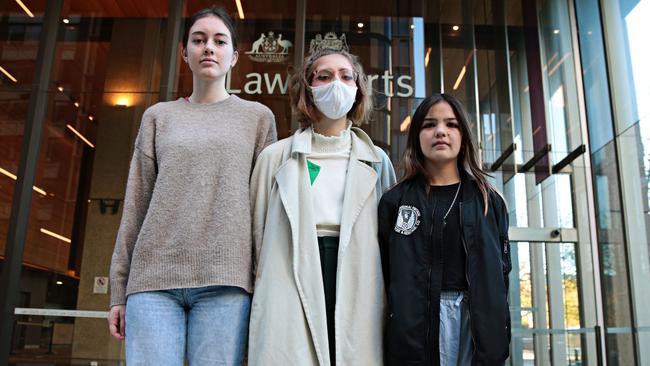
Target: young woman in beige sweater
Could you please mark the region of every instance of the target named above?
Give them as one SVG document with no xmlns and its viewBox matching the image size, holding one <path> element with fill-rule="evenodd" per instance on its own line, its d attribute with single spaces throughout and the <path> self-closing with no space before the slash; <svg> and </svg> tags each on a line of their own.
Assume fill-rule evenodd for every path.
<svg viewBox="0 0 650 366">
<path fill-rule="evenodd" d="M 249 180 L 254 161 L 261 150 L 276 139 L 273 113 L 261 104 L 245 101 L 227 93 L 225 85 L 226 73 L 238 62 L 237 38 L 232 20 L 224 10 L 211 8 L 200 11 L 191 18 L 183 42 L 183 58 L 193 73 L 193 91 L 190 97 L 156 104 L 144 113 L 136 142 L 127 185 L 124 208 L 111 265 L 111 305 L 109 324 L 111 334 L 118 339 L 126 339 L 127 365 L 183 365 L 186 357 L 190 365 L 241 365 L 246 343 L 251 292 L 253 288 L 249 193 Z"/>
</svg>

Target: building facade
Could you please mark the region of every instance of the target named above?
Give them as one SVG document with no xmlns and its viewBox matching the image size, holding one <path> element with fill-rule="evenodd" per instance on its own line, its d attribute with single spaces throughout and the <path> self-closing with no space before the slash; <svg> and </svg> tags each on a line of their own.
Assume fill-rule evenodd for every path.
<svg viewBox="0 0 650 366">
<path fill-rule="evenodd" d="M 397 167 L 405 145 L 411 115 L 424 96 L 443 91 L 459 98 L 469 109 L 483 164 L 493 177 L 492 183 L 503 192 L 509 205 L 513 268 L 510 280 L 510 307 L 512 322 L 511 365 L 650 365 L 650 193 L 650 51 L 644 40 L 650 33 L 650 0 L 425 0 L 331 1 L 295 0 L 256 1 L 234 0 L 221 3 L 236 18 L 239 35 L 239 61 L 226 82 L 231 93 L 266 104 L 275 114 L 279 138 L 287 137 L 298 127 L 290 109 L 287 91 L 288 74 L 312 50 L 323 47 L 346 49 L 360 57 L 369 79 L 375 106 L 370 124 L 363 126 L 376 144 L 386 150 Z M 192 73 L 180 60 L 179 45 L 186 17 L 214 2 L 203 0 L 32 0 L 8 0 L 0 3 L 0 254 L 1 282 L 0 363 L 51 359 L 74 364 L 121 364 L 125 345 L 109 337 L 105 317 L 109 301 L 107 275 L 119 221 L 133 142 L 144 110 L 156 102 L 190 95 L 192 86 Z"/>
</svg>

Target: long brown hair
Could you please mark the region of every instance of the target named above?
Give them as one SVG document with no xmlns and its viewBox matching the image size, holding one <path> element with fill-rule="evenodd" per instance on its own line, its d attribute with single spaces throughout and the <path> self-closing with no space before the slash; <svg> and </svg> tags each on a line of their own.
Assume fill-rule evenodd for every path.
<svg viewBox="0 0 650 366">
<path fill-rule="evenodd" d="M 487 214 L 489 194 L 494 189 L 487 179 L 490 175 L 482 169 L 478 161 L 477 151 L 470 127 L 468 115 L 460 101 L 451 95 L 438 93 L 425 98 L 417 108 L 412 118 L 408 133 L 407 144 L 402 161 L 403 175 L 400 182 L 411 179 L 419 175 L 423 176 L 429 181 L 432 177 L 425 167 L 425 157 L 421 148 L 419 135 L 425 118 L 430 108 L 438 103 L 445 102 L 449 104 L 452 109 L 459 124 L 461 133 L 461 145 L 457 162 L 459 172 L 463 172 L 475 180 L 482 195 L 485 209 L 483 213 Z"/>
<path fill-rule="evenodd" d="M 323 49 L 313 53 L 306 57 L 301 67 L 294 72 L 289 81 L 289 91 L 292 110 L 294 111 L 301 126 L 306 127 L 319 120 L 322 116 L 314 103 L 310 88 L 313 77 L 314 65 L 317 60 L 322 57 L 333 54 L 338 54 L 347 58 L 357 76 L 356 84 L 357 88 L 357 93 L 355 98 L 355 102 L 351 109 L 347 114 L 347 118 L 352 121 L 355 125 L 361 125 L 369 119 L 372 108 L 372 101 L 369 95 L 367 77 L 357 56 L 342 50 L 328 49 Z"/>
</svg>

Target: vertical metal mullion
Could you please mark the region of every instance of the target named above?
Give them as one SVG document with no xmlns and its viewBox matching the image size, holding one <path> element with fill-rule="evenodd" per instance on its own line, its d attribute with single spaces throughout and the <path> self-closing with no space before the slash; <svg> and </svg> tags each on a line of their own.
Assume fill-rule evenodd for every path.
<svg viewBox="0 0 650 366">
<path fill-rule="evenodd" d="M 442 35 L 443 30 L 442 27 L 441 19 L 442 18 L 438 17 L 437 25 L 438 29 L 438 33 L 437 34 L 438 38 L 438 42 L 437 46 L 438 50 L 437 54 L 438 56 L 437 68 L 439 85 L 439 93 L 445 93 L 445 85 L 444 62 L 444 51 Z"/>
<path fill-rule="evenodd" d="M 177 60 L 177 50 L 181 35 L 183 14 L 183 0 L 169 0 L 169 13 L 165 40 L 163 54 L 163 60 L 161 76 L 159 101 L 169 101 L 172 97 L 176 78 Z"/>
<path fill-rule="evenodd" d="M 478 72 L 476 43 L 475 34 L 474 7 L 474 0 L 463 0 L 461 5 L 462 11 L 462 18 L 463 26 L 461 30 L 463 39 L 464 51 L 469 52 L 471 56 L 465 56 L 463 60 L 466 71 L 465 78 L 467 87 L 466 90 L 466 98 L 467 96 L 466 108 L 471 118 L 476 124 L 476 138 L 480 147 L 482 141 L 480 117 L 478 85 L 478 80 L 477 76 Z M 482 165 L 482 152 L 477 154 Z M 469 64 L 467 62 L 469 57 Z"/>
<path fill-rule="evenodd" d="M 586 192 L 586 215 L 582 215 L 579 211 L 575 213 L 589 224 L 586 228 L 576 225 L 580 235 L 579 242 L 584 237 L 590 243 L 591 253 L 581 253 L 579 243 L 576 247 L 578 270 L 578 275 L 581 276 L 583 270 L 580 264 L 582 255 L 590 255 L 592 263 L 591 262 L 592 275 L 590 279 L 594 295 L 595 329 L 605 329 L 604 310 L 601 274 L 600 271 L 599 244 L 597 235 L 598 231 L 596 220 L 595 186 L 592 177 L 591 151 L 588 130 L 587 114 L 582 65 L 582 57 L 580 52 L 574 52 L 574 65 L 577 88 L 582 143 L 586 145 L 586 153 L 581 155 L 582 162 L 577 161 L 576 165 L 582 166 L 584 177 L 576 177 L 577 172 L 574 172 L 573 182 L 579 179 L 584 181 L 583 185 Z M 591 356 L 589 352 L 591 347 L 587 346 L 587 355 L 582 357 L 584 362 L 585 357 L 589 365 L 594 358 L 597 365 L 607 365 L 605 332 L 595 332 L 595 357 Z M 580 50 L 579 32 L 576 4 L 574 0 L 569 0 L 569 16 L 572 30 L 571 35 L 574 50 Z M 576 212 L 580 208 L 575 204 Z"/>
<path fill-rule="evenodd" d="M 305 45 L 306 21 L 306 0 L 297 0 L 296 8 L 295 27 L 294 50 L 294 58 L 293 65 L 295 71 L 300 70 L 303 62 Z M 292 113 L 291 126 L 291 132 L 295 131 L 299 128 L 296 116 Z"/>
<path fill-rule="evenodd" d="M 5 259 L 0 280 L 0 286 L 2 306 L 0 314 L 0 365 L 7 365 L 11 349 L 12 333 L 14 322 L 14 311 L 19 290 L 22 263 L 31 207 L 33 185 L 38 161 L 41 139 L 47 108 L 49 83 L 54 60 L 56 44 L 63 0 L 51 0 L 46 2 L 43 25 L 39 40 L 39 45 L 36 62 L 34 82 L 32 87 L 21 149 L 21 155 L 15 187 L 5 250 Z"/>
</svg>

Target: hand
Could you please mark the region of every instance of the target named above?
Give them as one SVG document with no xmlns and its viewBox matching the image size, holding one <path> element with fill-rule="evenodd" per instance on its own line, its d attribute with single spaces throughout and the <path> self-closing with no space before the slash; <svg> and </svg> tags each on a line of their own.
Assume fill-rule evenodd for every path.
<svg viewBox="0 0 650 366">
<path fill-rule="evenodd" d="M 111 307 L 108 318 L 108 322 L 110 334 L 114 337 L 119 340 L 124 340 L 125 336 L 125 319 L 126 305 L 116 305 Z"/>
</svg>

